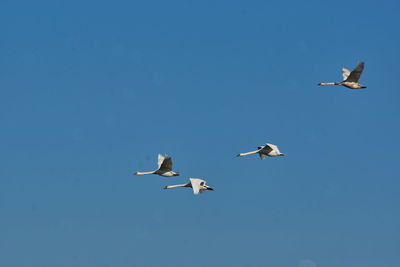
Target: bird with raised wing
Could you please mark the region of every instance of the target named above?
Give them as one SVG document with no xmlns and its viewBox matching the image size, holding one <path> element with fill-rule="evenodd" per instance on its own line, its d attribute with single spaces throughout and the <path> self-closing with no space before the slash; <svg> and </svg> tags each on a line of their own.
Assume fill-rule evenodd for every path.
<svg viewBox="0 0 400 267">
<path fill-rule="evenodd" d="M 272 144 L 268 144 L 268 143 L 264 146 L 259 146 L 257 150 L 255 151 L 247 152 L 245 153 L 241 153 L 237 154 L 237 157 L 244 156 L 252 154 L 259 154 L 259 155 L 262 160 L 266 157 L 265 156 L 273 157 L 278 156 L 284 156 L 284 154 L 280 152 L 277 146 Z"/>
<path fill-rule="evenodd" d="M 359 61 L 353 71 L 349 72 L 351 71 L 343 66 L 342 71 L 343 81 L 338 83 L 330 82 L 322 82 L 317 85 L 341 85 L 351 89 L 360 89 L 367 88 L 367 87 L 360 84 L 358 82 L 364 68 L 364 62 L 360 61 Z"/>
<path fill-rule="evenodd" d="M 206 184 L 206 181 L 198 178 L 190 178 L 190 180 L 188 183 L 184 184 L 173 185 L 165 186 L 164 189 L 168 189 L 180 187 L 189 187 L 193 189 L 193 193 L 196 195 L 199 193 L 203 193 L 204 191 L 209 190 L 214 191 L 214 189 Z"/>
<path fill-rule="evenodd" d="M 167 155 L 164 156 L 160 154 L 158 154 L 158 169 L 154 171 L 146 172 L 135 172 L 134 175 L 138 175 L 155 174 L 160 175 L 166 177 L 179 176 L 179 173 L 177 172 L 172 171 L 172 158 Z"/>
</svg>

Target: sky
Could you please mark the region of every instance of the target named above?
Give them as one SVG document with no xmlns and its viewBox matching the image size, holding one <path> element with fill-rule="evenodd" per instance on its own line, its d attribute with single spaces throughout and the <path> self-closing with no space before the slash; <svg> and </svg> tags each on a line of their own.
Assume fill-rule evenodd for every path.
<svg viewBox="0 0 400 267">
<path fill-rule="evenodd" d="M 349 267 L 400 266 L 399 158 L 400 114 L 400 93 L 397 83 L 400 40 L 399 1 L 308 1 L 174 1 L 89 1 L 1 0 L 0 5 L 0 209 L 0 266 L 14 267 L 203 266 Z M 342 66 L 353 69 L 359 60 L 365 61 L 365 67 L 359 83 L 367 86 L 366 90 L 352 90 L 339 86 L 316 86 L 320 82 L 340 82 Z M 171 155 L 178 177 L 134 176 L 134 171 L 150 171 L 156 169 L 158 153 Z M 185 183 L 190 177 L 202 178 L 216 190 L 195 196 L 188 188 L 162 190 L 165 185 Z M 236 153 L 250 151 L 266 143 L 277 144 L 285 156 L 261 160 L 255 155 L 237 158 Z"/>
</svg>

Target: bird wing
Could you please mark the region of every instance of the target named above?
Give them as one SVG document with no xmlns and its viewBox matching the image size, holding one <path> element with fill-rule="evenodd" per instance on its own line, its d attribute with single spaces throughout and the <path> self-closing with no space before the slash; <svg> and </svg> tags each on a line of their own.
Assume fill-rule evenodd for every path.
<svg viewBox="0 0 400 267">
<path fill-rule="evenodd" d="M 346 81 L 349 82 L 358 82 L 359 79 L 363 70 L 364 66 L 364 62 L 360 61 L 359 61 L 353 71 L 351 72 Z"/>
<path fill-rule="evenodd" d="M 158 154 L 158 168 L 159 170 L 164 160 L 164 156 L 160 154 Z"/>
<path fill-rule="evenodd" d="M 347 79 L 351 72 L 350 71 L 350 70 L 344 67 L 342 67 L 342 73 L 343 81 Z"/>
<path fill-rule="evenodd" d="M 200 191 L 201 183 L 203 183 L 203 185 L 207 182 L 201 179 L 195 178 L 190 178 L 191 185 L 192 185 L 193 192 L 196 196 Z"/>
<path fill-rule="evenodd" d="M 267 144 L 259 151 L 264 153 L 267 154 L 269 153 L 274 149 L 270 146 L 274 146 L 270 144 Z"/>
<path fill-rule="evenodd" d="M 277 146 L 272 144 L 266 144 L 272 149 L 269 151 L 274 151 L 278 154 L 280 154 L 280 152 Z"/>
<path fill-rule="evenodd" d="M 158 162 L 159 166 L 159 170 L 166 171 L 171 171 L 172 169 L 172 158 L 167 155 L 164 156 L 159 155 L 159 160 Z M 160 156 L 162 157 L 162 159 L 160 162 Z"/>
<path fill-rule="evenodd" d="M 261 153 L 258 153 L 262 161 L 263 160 L 265 159 L 265 155 Z"/>
</svg>

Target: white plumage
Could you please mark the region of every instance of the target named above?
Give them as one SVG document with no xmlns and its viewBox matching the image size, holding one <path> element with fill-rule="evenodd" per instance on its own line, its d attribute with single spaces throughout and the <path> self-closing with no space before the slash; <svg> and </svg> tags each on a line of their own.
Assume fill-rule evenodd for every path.
<svg viewBox="0 0 400 267">
<path fill-rule="evenodd" d="M 206 186 L 206 181 L 198 178 L 189 178 L 190 181 L 189 182 L 185 184 L 181 184 L 175 185 L 165 186 L 164 189 L 168 189 L 180 187 L 189 187 L 193 189 L 193 193 L 196 195 L 199 193 L 203 193 L 204 191 L 209 190 L 214 191 L 214 189 L 207 185 Z"/>
<path fill-rule="evenodd" d="M 166 177 L 179 176 L 179 173 L 177 172 L 173 172 L 172 169 L 172 158 L 167 155 L 164 156 L 160 154 L 158 154 L 158 169 L 154 171 L 148 172 L 135 172 L 134 175 L 138 175 L 155 174 L 160 175 Z"/>
<path fill-rule="evenodd" d="M 257 154 L 257 152 L 262 160 L 266 157 L 265 156 L 275 157 L 273 156 L 284 156 L 284 154 L 280 152 L 277 146 L 272 144 L 268 144 L 268 142 L 265 146 L 261 146 L 255 151 L 248 152 L 244 153 L 241 153 L 237 154 L 238 157 L 253 154 Z"/>
<path fill-rule="evenodd" d="M 364 86 L 358 83 L 358 81 L 363 71 L 364 67 L 364 63 L 365 62 L 359 61 L 354 69 L 350 73 L 350 70 L 344 67 L 342 69 L 342 73 L 343 81 L 338 83 L 330 82 L 326 83 L 326 82 L 319 83 L 318 85 L 341 85 L 351 89 L 359 89 L 366 88 L 366 86 Z"/>
</svg>

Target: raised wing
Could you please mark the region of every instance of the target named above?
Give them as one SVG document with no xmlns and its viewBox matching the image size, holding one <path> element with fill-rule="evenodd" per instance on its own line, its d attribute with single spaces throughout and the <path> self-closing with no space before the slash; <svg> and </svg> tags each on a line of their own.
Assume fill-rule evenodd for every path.
<svg viewBox="0 0 400 267">
<path fill-rule="evenodd" d="M 196 195 L 200 192 L 202 185 L 204 186 L 206 182 L 207 181 L 205 181 L 201 179 L 194 178 L 190 178 L 191 186 L 192 184 L 193 193 Z"/>
<path fill-rule="evenodd" d="M 359 79 L 364 68 L 364 62 L 360 61 L 359 61 L 353 71 L 351 72 L 346 81 L 349 82 L 358 82 Z"/>
<path fill-rule="evenodd" d="M 164 156 L 160 154 L 158 154 L 158 168 L 159 170 L 164 160 Z"/>
<path fill-rule="evenodd" d="M 160 154 L 159 156 L 159 170 L 166 171 L 166 172 L 168 171 L 172 171 L 172 161 L 171 157 L 167 156 L 169 155 L 161 156 Z M 162 157 L 162 160 L 160 164 L 160 161 L 160 156 Z"/>
<path fill-rule="evenodd" d="M 277 146 L 272 144 L 267 144 L 271 149 L 271 151 L 274 151 L 278 153 L 279 155 L 280 152 Z"/>
<path fill-rule="evenodd" d="M 342 73 L 343 81 L 347 79 L 351 72 L 350 71 L 350 70 L 344 67 L 342 67 Z"/>
</svg>

